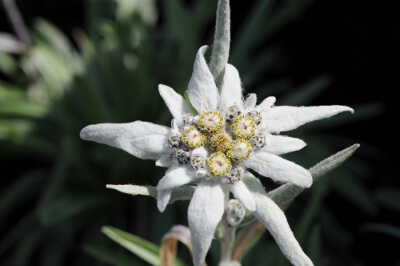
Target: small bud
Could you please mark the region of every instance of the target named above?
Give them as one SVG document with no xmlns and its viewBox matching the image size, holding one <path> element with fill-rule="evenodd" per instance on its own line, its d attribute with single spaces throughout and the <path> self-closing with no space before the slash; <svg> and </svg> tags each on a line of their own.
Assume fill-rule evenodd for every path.
<svg viewBox="0 0 400 266">
<path fill-rule="evenodd" d="M 231 171 L 227 176 L 226 174 L 227 182 L 230 184 L 234 184 L 240 181 L 244 171 L 243 168 L 239 167 L 231 170 Z"/>
<path fill-rule="evenodd" d="M 266 139 L 265 135 L 259 134 L 258 134 L 252 138 L 251 141 L 251 145 L 255 151 L 261 149 L 267 145 L 266 140 Z"/>
<path fill-rule="evenodd" d="M 168 142 L 169 147 L 174 148 L 179 148 L 182 144 L 181 140 L 181 136 L 178 134 L 174 134 L 169 137 Z"/>
<path fill-rule="evenodd" d="M 227 214 L 226 218 L 228 222 L 231 226 L 237 226 L 242 221 L 245 216 L 246 211 L 243 205 L 236 199 L 230 199 L 227 208 Z"/>
<path fill-rule="evenodd" d="M 189 163 L 190 159 L 190 153 L 187 151 L 183 149 L 175 148 L 172 149 L 171 158 L 172 162 L 176 164 L 185 164 Z"/>
<path fill-rule="evenodd" d="M 247 113 L 247 117 L 248 116 L 252 118 L 254 122 L 257 126 L 261 124 L 262 120 L 262 118 L 260 114 L 260 112 L 256 111 L 251 111 Z"/>
<path fill-rule="evenodd" d="M 197 125 L 198 122 L 200 118 L 199 116 L 195 116 L 191 114 L 187 114 L 182 117 L 184 125 L 185 126 L 190 126 Z"/>
<path fill-rule="evenodd" d="M 227 112 L 226 111 L 225 117 L 226 121 L 232 122 L 236 120 L 242 113 L 239 106 L 238 105 L 234 105 L 230 107 L 229 108 Z"/>
</svg>

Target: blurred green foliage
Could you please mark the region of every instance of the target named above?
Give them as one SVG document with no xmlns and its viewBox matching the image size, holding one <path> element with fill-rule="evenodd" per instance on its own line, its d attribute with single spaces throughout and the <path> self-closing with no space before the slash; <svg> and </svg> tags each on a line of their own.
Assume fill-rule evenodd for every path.
<svg viewBox="0 0 400 266">
<path fill-rule="evenodd" d="M 0 193 L 0 218 L 1 222 L 0 265 L 129 265 L 145 265 L 141 260 L 126 253 L 101 234 L 100 227 L 110 225 L 138 235 L 158 245 L 162 236 L 174 223 L 187 224 L 186 213 L 187 203 L 177 203 L 163 214 L 159 214 L 154 201 L 147 198 L 133 198 L 104 188 L 106 184 L 125 184 L 156 185 L 164 170 L 155 168 L 153 162 L 139 160 L 121 151 L 98 144 L 85 142 L 79 139 L 79 132 L 86 125 L 106 122 L 117 123 L 141 120 L 167 125 L 171 117 L 158 94 L 156 86 L 160 83 L 167 84 L 183 95 L 191 74 L 194 57 L 198 48 L 204 44 L 210 44 L 213 33 L 208 27 L 214 23 L 216 0 L 201 0 L 189 5 L 180 0 L 161 1 L 157 7 L 155 1 L 124 0 L 106 1 L 86 0 L 86 29 L 73 31 L 71 39 L 49 22 L 39 18 L 30 30 L 33 46 L 18 54 L 0 52 L 0 70 L 5 78 L 0 81 L 0 158 L 18 162 L 17 166 L 4 166 L 11 171 L 2 177 L 9 180 Z M 368 215 L 377 214 L 377 201 L 398 210 L 400 206 L 388 197 L 398 198 L 398 190 L 385 193 L 379 190 L 373 198 L 360 178 L 368 176 L 369 167 L 360 159 L 352 158 L 346 165 L 302 195 L 288 211 L 289 221 L 300 243 L 315 262 L 326 260 L 354 265 L 357 261 L 349 249 L 353 236 L 337 222 L 337 214 L 325 204 L 324 198 L 333 190 Z M 262 80 L 278 61 L 280 51 L 274 46 L 262 45 L 265 41 L 304 11 L 314 0 L 301 0 L 280 2 L 259 0 L 254 3 L 232 41 L 231 62 L 240 70 L 244 87 L 249 91 L 257 91 L 260 100 L 269 95 L 279 96 L 284 89 L 286 96 L 278 98 L 278 105 L 308 105 L 330 85 L 330 78 L 325 76 L 316 77 L 299 88 L 291 89 L 289 80 Z M 308 145 L 304 151 L 286 156 L 307 168 L 354 142 L 343 137 L 321 134 L 320 130 L 364 119 L 380 110 L 377 105 L 355 106 L 356 112 L 352 117 L 339 116 L 335 119 L 309 125 L 289 135 L 305 139 Z M 262 237 L 259 244 L 244 261 L 244 265 L 289 265 L 271 237 Z M 209 264 L 214 266 L 219 246 L 213 245 Z M 20 171 L 12 171 L 20 164 L 27 164 Z M 96 260 L 106 253 L 111 260 Z M 277 184 L 266 183 L 269 189 Z"/>
</svg>

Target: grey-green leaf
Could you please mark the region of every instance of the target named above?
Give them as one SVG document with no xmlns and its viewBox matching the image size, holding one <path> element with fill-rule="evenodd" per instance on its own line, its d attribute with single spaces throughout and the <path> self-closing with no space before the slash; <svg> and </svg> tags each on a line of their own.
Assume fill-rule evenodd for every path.
<svg viewBox="0 0 400 266">
<path fill-rule="evenodd" d="M 212 48 L 211 60 L 209 66 L 210 66 L 210 70 L 213 75 L 216 82 L 218 89 L 220 86 L 225 68 L 228 61 L 229 56 L 230 44 L 230 11 L 229 0 L 219 0 L 218 3 L 216 18 L 216 25 L 213 45 Z"/>
<path fill-rule="evenodd" d="M 156 187 L 150 186 L 127 185 L 108 185 L 105 187 L 112 189 L 114 189 L 120 192 L 128 194 L 135 196 L 136 195 L 150 196 L 156 199 L 158 194 Z M 194 191 L 194 187 L 190 186 L 182 186 L 173 190 L 169 203 L 172 203 L 178 200 L 189 200 L 192 198 Z"/>
<path fill-rule="evenodd" d="M 115 228 L 107 226 L 102 227 L 102 232 L 117 243 L 130 251 L 145 261 L 152 265 L 159 265 L 159 248 L 154 244 L 146 240 L 139 237 Z"/>
<path fill-rule="evenodd" d="M 314 182 L 324 175 L 341 165 L 345 161 L 357 150 L 360 145 L 359 144 L 355 144 L 327 158 L 309 169 L 312 176 Z M 292 184 L 285 184 L 268 193 L 268 194 L 279 206 L 283 206 L 291 201 L 301 193 L 303 189 L 299 187 Z"/>
</svg>

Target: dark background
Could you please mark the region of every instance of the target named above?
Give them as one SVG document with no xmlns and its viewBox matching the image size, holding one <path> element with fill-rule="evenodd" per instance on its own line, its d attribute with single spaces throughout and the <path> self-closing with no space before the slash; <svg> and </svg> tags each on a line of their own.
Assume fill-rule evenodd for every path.
<svg viewBox="0 0 400 266">
<path fill-rule="evenodd" d="M 365 121 L 357 122 L 340 127 L 340 134 L 353 139 L 362 145 L 359 151 L 362 157 L 363 149 L 374 150 L 374 158 L 365 158 L 371 165 L 373 170 L 370 178 L 364 180 L 367 187 L 372 190 L 382 185 L 391 186 L 400 186 L 397 151 L 399 142 L 397 127 L 399 120 L 398 116 L 400 56 L 399 57 L 400 19 L 397 10 L 387 1 L 330 1 L 316 1 L 298 18 L 283 28 L 263 45 L 277 44 L 284 52 L 281 63 L 271 74 L 273 78 L 288 77 L 294 85 L 299 85 L 316 75 L 327 74 L 332 78 L 332 84 L 327 91 L 314 101 L 324 105 L 337 104 L 356 106 L 368 103 L 377 103 L 380 111 Z M 392 265 L 399 260 L 400 239 L 390 236 L 359 231 L 359 226 L 367 221 L 385 223 L 396 226 L 400 225 L 400 216 L 383 207 L 376 216 L 372 217 L 354 208 L 339 196 L 331 196 L 327 198 L 328 205 L 342 213 L 340 221 L 346 228 L 356 234 L 356 240 L 352 247 L 352 251 L 364 265 Z M 35 17 L 44 17 L 59 27 L 68 35 L 76 28 L 81 28 L 85 26 L 84 9 L 84 1 L 73 0 L 55 1 L 37 1 L 16 1 L 29 28 Z M 235 42 L 235 33 L 240 26 L 249 7 L 246 1 L 232 1 L 232 38 Z M 0 31 L 12 32 L 4 13 L 0 17 Z M 36 167 L 26 161 L 24 168 Z M 159 22 L 162 23 L 163 13 Z M 193 1 L 187 1 L 189 5 Z"/>
</svg>

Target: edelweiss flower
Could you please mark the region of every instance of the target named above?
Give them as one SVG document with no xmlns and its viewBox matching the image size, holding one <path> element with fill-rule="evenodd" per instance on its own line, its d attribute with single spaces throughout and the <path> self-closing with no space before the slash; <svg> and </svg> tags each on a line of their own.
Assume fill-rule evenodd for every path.
<svg viewBox="0 0 400 266">
<path fill-rule="evenodd" d="M 172 191 L 178 187 L 191 183 L 197 183 L 188 211 L 189 226 L 191 231 L 195 265 L 201 265 L 211 244 L 217 226 L 220 221 L 227 206 L 226 193 L 231 191 L 236 199 L 266 226 L 290 261 L 296 265 L 313 265 L 304 253 L 293 235 L 282 211 L 266 194 L 260 182 L 245 169 L 251 169 L 278 182 L 291 183 L 301 187 L 311 187 L 312 177 L 306 169 L 278 156 L 287 153 L 302 149 L 306 144 L 300 139 L 277 135 L 281 132 L 292 130 L 308 122 L 328 117 L 344 111 L 354 112 L 351 108 L 343 106 L 294 107 L 285 106 L 274 107 L 275 97 L 269 97 L 256 106 L 256 94 L 251 94 L 244 100 L 242 94 L 241 81 L 237 70 L 230 64 L 226 68 L 220 92 L 217 87 L 204 57 L 207 46 L 199 48 L 195 61 L 193 72 L 187 92 L 192 108 L 184 99 L 171 88 L 164 85 L 159 85 L 159 92 L 173 116 L 171 128 L 140 121 L 123 124 L 106 124 L 90 125 L 82 130 L 80 138 L 106 144 L 122 149 L 141 159 L 155 159 L 157 166 L 168 167 L 164 177 L 159 181 L 157 188 L 158 192 L 157 204 L 160 211 L 164 211 L 170 199 Z"/>
</svg>

